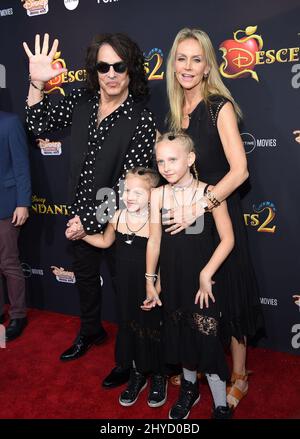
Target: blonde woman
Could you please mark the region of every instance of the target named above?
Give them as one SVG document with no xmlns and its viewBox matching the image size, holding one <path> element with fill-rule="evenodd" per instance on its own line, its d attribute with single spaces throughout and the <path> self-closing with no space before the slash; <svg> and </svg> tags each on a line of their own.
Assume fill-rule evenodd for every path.
<svg viewBox="0 0 300 439">
<path fill-rule="evenodd" d="M 169 119 L 169 128 L 174 132 L 185 131 L 194 141 L 197 155 L 196 166 L 200 179 L 211 184 L 203 200 L 184 209 L 171 209 L 164 217 L 169 227 L 166 231 L 173 234 L 178 233 L 194 222 L 195 218 L 203 214 L 205 203 L 209 209 L 215 210 L 226 198 L 235 236 L 235 247 L 221 268 L 222 278 L 222 307 L 223 319 L 230 337 L 233 363 L 233 372 L 227 398 L 229 405 L 235 408 L 248 391 L 248 374 L 246 368 L 246 351 L 247 337 L 256 335 L 264 326 L 256 281 L 249 256 L 247 239 L 240 202 L 239 194 L 236 190 L 248 177 L 246 156 L 238 128 L 238 121 L 242 115 L 240 109 L 221 79 L 213 46 L 207 34 L 201 30 L 184 28 L 176 36 L 168 58 L 167 75 L 167 85 L 170 108 Z M 219 237 L 215 232 L 216 243 Z"/>
</svg>

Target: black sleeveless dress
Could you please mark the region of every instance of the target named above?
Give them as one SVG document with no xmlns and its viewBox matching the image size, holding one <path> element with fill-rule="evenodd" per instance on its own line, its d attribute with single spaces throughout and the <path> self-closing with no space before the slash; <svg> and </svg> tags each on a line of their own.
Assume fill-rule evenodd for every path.
<svg viewBox="0 0 300 439">
<path fill-rule="evenodd" d="M 236 191 L 227 198 L 228 211 L 232 221 L 235 238 L 235 247 L 223 265 L 220 271 L 222 275 L 222 306 L 223 322 L 229 335 L 234 337 L 238 340 L 242 340 L 244 336 L 254 336 L 258 333 L 262 333 L 264 329 L 264 322 L 259 297 L 258 288 L 248 249 L 247 235 L 242 212 L 239 193 Z M 197 155 L 196 166 L 201 180 L 214 185 L 220 181 L 229 170 L 229 166 L 223 148 L 217 128 L 217 121 L 219 112 L 228 99 L 215 95 L 210 98 L 210 102 L 207 106 L 204 101 L 200 102 L 190 116 L 190 124 L 186 131 L 194 141 Z M 216 244 L 219 239 L 215 228 L 214 233 Z"/>
<path fill-rule="evenodd" d="M 199 304 L 194 303 L 196 294 L 199 288 L 199 274 L 209 260 L 215 248 L 214 239 L 214 221 L 211 213 L 205 213 L 202 233 L 188 234 L 183 231 L 175 235 L 165 232 L 167 226 L 163 226 L 160 251 L 160 260 L 163 312 L 164 319 L 163 332 L 164 359 L 167 364 L 180 364 L 187 367 L 195 368 L 200 372 L 218 374 L 222 380 L 228 379 L 229 375 L 220 334 L 220 311 L 219 302 L 222 292 L 218 279 L 218 275 L 214 276 L 216 283 L 213 287 L 213 292 L 216 302 L 209 301 L 209 307 L 201 310 Z M 163 202 L 162 214 L 166 212 Z M 163 200 L 164 196 L 164 186 L 163 188 Z"/>
<path fill-rule="evenodd" d="M 158 306 L 150 311 L 143 311 L 140 307 L 143 303 L 146 297 L 145 281 L 146 263 L 146 255 L 147 237 L 135 236 L 120 233 L 118 230 L 119 216 L 116 228 L 116 245 L 115 249 L 116 265 L 116 280 L 117 306 L 119 327 L 115 346 L 116 354 L 116 363 L 125 368 L 131 368 L 134 360 L 136 367 L 139 372 L 144 373 L 152 372 L 157 373 L 161 372 L 163 368 L 161 357 L 161 310 Z M 128 245 L 126 241 L 133 241 Z"/>
</svg>

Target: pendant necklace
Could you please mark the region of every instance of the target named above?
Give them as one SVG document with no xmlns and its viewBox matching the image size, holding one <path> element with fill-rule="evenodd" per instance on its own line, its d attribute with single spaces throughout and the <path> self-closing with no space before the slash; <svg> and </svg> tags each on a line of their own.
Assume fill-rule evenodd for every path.
<svg viewBox="0 0 300 439">
<path fill-rule="evenodd" d="M 190 187 L 193 183 L 194 179 L 193 175 L 191 175 L 191 178 L 187 185 L 183 186 L 185 185 L 179 186 L 181 185 L 171 185 L 173 191 L 184 191 Z"/>
<path fill-rule="evenodd" d="M 175 200 L 178 207 L 182 207 L 186 205 L 186 204 L 181 205 L 181 203 L 180 205 L 177 199 L 176 194 L 176 193 L 173 187 L 172 188 L 172 192 L 174 200 Z M 198 189 L 199 183 L 197 180 L 197 184 L 195 190 L 192 195 L 190 202 L 188 205 L 191 205 L 194 199 Z M 186 186 L 183 190 L 187 188 Z M 194 179 L 193 180 L 194 182 Z M 189 185 L 190 187 L 190 184 Z"/>
<path fill-rule="evenodd" d="M 127 231 L 131 233 L 126 233 L 126 237 L 127 239 L 125 241 L 126 244 L 131 245 L 137 233 L 146 225 L 149 220 L 149 214 L 146 221 L 139 229 L 135 230 L 130 229 L 129 225 L 128 227 L 127 215 L 127 211 L 126 209 L 125 216 L 125 220 Z"/>
</svg>

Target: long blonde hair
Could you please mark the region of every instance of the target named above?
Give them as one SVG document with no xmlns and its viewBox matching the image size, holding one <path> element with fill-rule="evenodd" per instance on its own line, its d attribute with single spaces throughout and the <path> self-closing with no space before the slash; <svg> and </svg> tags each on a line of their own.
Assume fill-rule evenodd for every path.
<svg viewBox="0 0 300 439">
<path fill-rule="evenodd" d="M 169 127 L 173 132 L 179 132 L 182 128 L 182 111 L 184 103 L 184 92 L 174 73 L 175 60 L 177 48 L 180 42 L 192 38 L 198 41 L 202 48 L 203 49 L 205 58 L 210 70 L 208 77 L 203 79 L 201 83 L 201 93 L 205 102 L 208 103 L 211 95 L 220 95 L 228 99 L 233 105 L 238 119 L 242 117 L 242 113 L 240 108 L 223 82 L 220 75 L 215 52 L 210 39 L 204 31 L 197 29 L 183 28 L 185 29 L 180 30 L 176 36 L 169 54 L 167 64 L 166 79 L 167 77 L 167 91 L 170 108 L 170 112 L 168 117 Z"/>
</svg>

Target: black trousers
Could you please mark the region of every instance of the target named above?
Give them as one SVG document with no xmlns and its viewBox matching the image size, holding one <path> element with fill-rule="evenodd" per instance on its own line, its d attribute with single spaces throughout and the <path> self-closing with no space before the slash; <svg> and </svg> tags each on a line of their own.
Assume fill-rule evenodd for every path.
<svg viewBox="0 0 300 439">
<path fill-rule="evenodd" d="M 103 256 L 103 250 L 95 247 L 81 240 L 73 241 L 73 270 L 76 277 L 76 281 L 79 292 L 80 303 L 81 323 L 80 334 L 87 336 L 96 334 L 102 331 L 101 315 L 102 305 L 102 295 L 100 279 L 100 267 Z"/>
<path fill-rule="evenodd" d="M 81 324 L 80 333 L 87 336 L 99 333 L 103 329 L 101 321 L 102 301 L 102 290 L 100 280 L 100 267 L 104 256 L 111 276 L 113 289 L 115 289 L 115 245 L 113 244 L 110 248 L 103 250 L 95 247 L 81 240 L 71 242 L 73 245 L 73 270 L 76 277 L 76 281 L 79 292 L 80 304 L 80 312 Z"/>
</svg>

